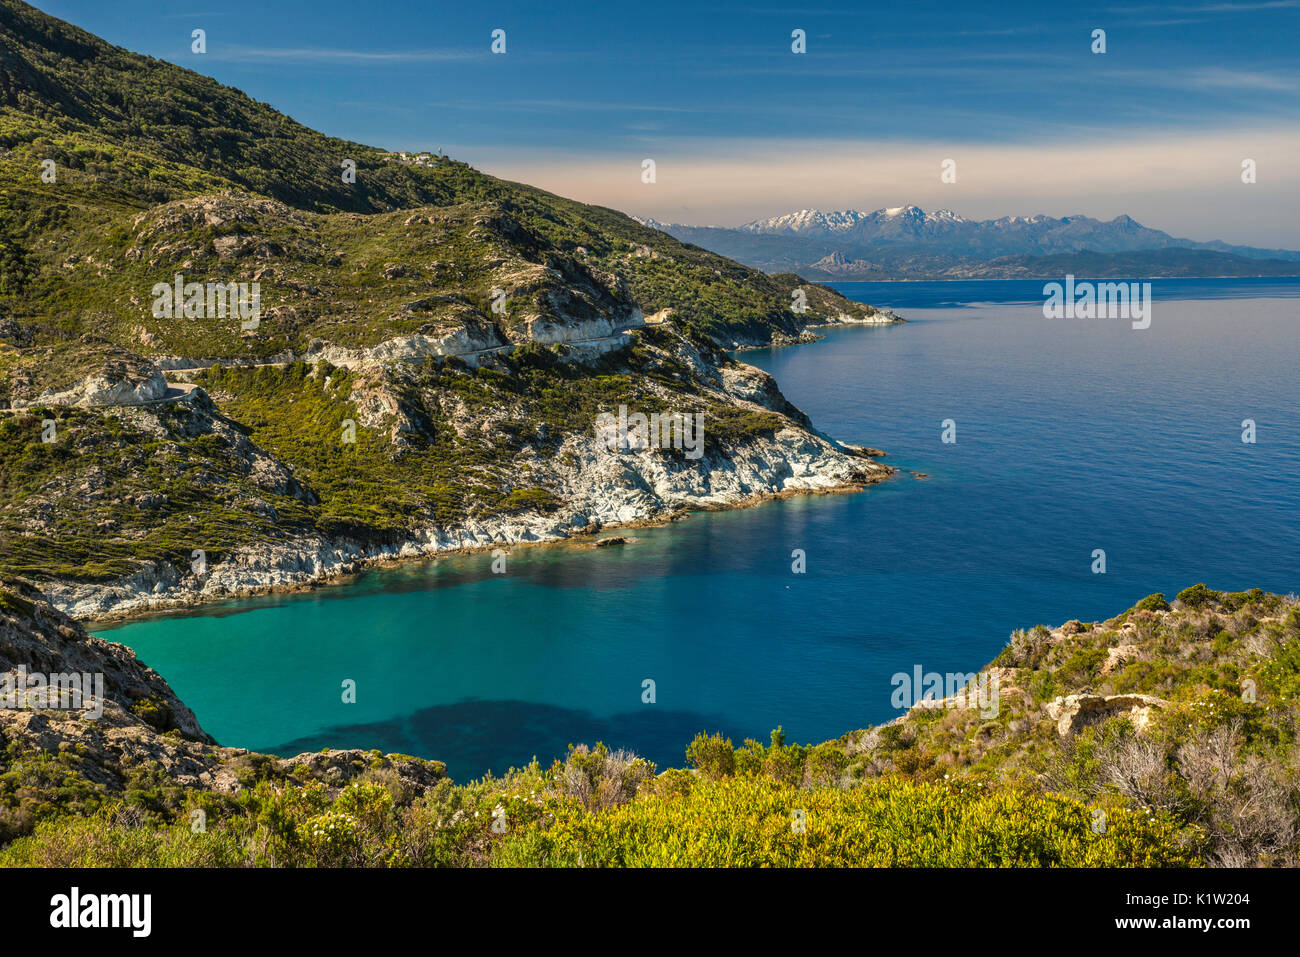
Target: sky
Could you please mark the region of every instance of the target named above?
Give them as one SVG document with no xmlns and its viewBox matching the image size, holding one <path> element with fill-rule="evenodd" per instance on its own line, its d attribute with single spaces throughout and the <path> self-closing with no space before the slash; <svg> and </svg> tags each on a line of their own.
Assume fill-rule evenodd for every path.
<svg viewBox="0 0 1300 957">
<path fill-rule="evenodd" d="M 38 0 L 36 6 L 119 45 L 208 74 L 326 133 L 390 149 L 438 149 L 489 173 L 666 222 L 731 225 L 805 208 L 866 210 L 911 204 L 979 219 L 1010 215 L 1122 215 L 1184 237 L 1300 250 L 1300 0 L 1176 0 L 1170 3 L 918 2 L 768 2 L 522 3 L 355 0 Z M 191 52 L 193 29 L 206 30 L 207 53 Z M 491 53 L 492 32 L 505 30 L 505 54 Z M 1242 162 L 1255 160 L 1256 183 L 1242 183 Z M 955 183 L 940 180 L 944 160 L 955 161 Z M 806 53 L 792 52 L 794 30 L 805 32 Z M 645 159 L 655 162 L 655 182 L 642 182 Z M 1105 30 L 1105 53 L 1093 52 L 1097 29 Z"/>
</svg>

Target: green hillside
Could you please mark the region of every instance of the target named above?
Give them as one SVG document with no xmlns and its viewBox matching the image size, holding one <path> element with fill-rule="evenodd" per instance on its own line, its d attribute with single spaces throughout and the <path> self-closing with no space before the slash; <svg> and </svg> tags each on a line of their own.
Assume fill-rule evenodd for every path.
<svg viewBox="0 0 1300 957">
<path fill-rule="evenodd" d="M 795 276 L 770 277 L 642 226 L 625 215 L 490 177 L 447 157 L 409 158 L 325 136 L 208 77 L 115 47 L 15 0 L 0 0 L 0 468 L 0 571 L 93 584 L 142 572 L 171 588 L 197 548 L 219 561 L 262 543 L 337 541 L 366 554 L 433 530 L 545 526 L 548 537 L 602 525 L 590 515 L 602 482 L 592 422 L 617 406 L 701 415 L 709 453 L 698 463 L 658 449 L 618 485 L 648 490 L 631 508 L 639 519 L 668 515 L 689 502 L 663 499 L 646 476 L 667 467 L 685 488 L 688 468 L 725 477 L 735 501 L 777 493 L 793 468 L 780 463 L 811 426 L 767 378 L 728 359 L 721 346 L 807 340 L 811 323 L 891 318 Z M 842 486 L 876 479 L 887 470 L 817 437 Z M 343 160 L 355 162 L 355 183 L 343 181 Z"/>
<path fill-rule="evenodd" d="M 0 9 L 0 202 L 5 214 L 2 291 L 12 314 L 32 320 L 57 312 L 66 328 L 99 329 L 90 318 L 139 319 L 138 290 L 194 257 L 217 257 L 211 242 L 221 236 L 251 237 L 245 249 L 209 270 L 215 273 L 249 271 L 284 260 L 295 273 L 269 295 L 268 305 L 292 304 L 301 285 L 318 285 L 377 322 L 387 318 L 389 302 L 355 302 L 374 267 L 428 256 L 430 243 L 450 253 L 443 274 L 424 275 L 404 293 L 452 291 L 475 304 L 486 302 L 482 281 L 462 284 L 455 271 L 462 258 L 491 261 L 493 244 L 511 241 L 536 266 L 561 256 L 572 268 L 607 272 L 647 314 L 672 307 L 680 319 L 727 342 L 796 335 L 810 321 L 872 311 L 793 276 L 770 277 L 645 227 L 616 211 L 573 202 L 531 187 L 499 180 L 445 157 L 417 166 L 378 149 L 325 136 L 215 80 L 156 59 L 122 50 L 15 0 L 3 0 Z M 128 256 L 142 238 L 134 217 L 144 208 L 230 190 L 227 209 L 217 223 L 182 219 L 168 235 L 176 247 L 142 261 Z M 342 213 L 369 214 L 417 209 L 436 220 L 488 220 L 487 234 L 450 237 L 394 228 L 411 217 L 328 217 Z M 790 312 L 792 289 L 802 284 L 809 289 L 810 311 L 800 316 Z M 57 183 L 41 183 L 41 160 L 55 161 Z M 283 216 L 283 207 L 256 202 L 256 195 L 313 216 Z M 343 160 L 356 162 L 356 182 L 343 183 Z"/>
</svg>

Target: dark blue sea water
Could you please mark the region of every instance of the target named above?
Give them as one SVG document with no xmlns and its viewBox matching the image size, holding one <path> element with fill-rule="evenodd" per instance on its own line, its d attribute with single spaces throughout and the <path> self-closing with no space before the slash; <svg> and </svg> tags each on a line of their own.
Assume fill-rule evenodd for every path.
<svg viewBox="0 0 1300 957">
<path fill-rule="evenodd" d="M 1300 280 L 1156 282 L 1151 328 L 1139 331 L 1123 320 L 1045 320 L 1040 283 L 844 283 L 839 288 L 856 298 L 897 309 L 908 324 L 831 330 L 821 343 L 742 354 L 775 375 L 782 388 L 828 435 L 885 449 L 901 475 L 862 494 L 794 499 L 737 512 L 699 514 L 669 527 L 641 531 L 626 549 L 517 549 L 505 577 L 490 574 L 490 555 L 452 558 L 372 573 L 353 584 L 306 595 L 243 601 L 197 616 L 142 621 L 101 633 L 131 646 L 168 681 L 223 744 L 288 754 L 324 747 L 376 747 L 443 759 L 458 779 L 563 754 L 566 744 L 599 740 L 675 766 L 696 730 L 763 739 L 779 723 L 793 740 L 818 741 L 892 718 L 890 676 L 901 671 L 973 671 L 997 654 L 1014 628 L 1112 616 L 1152 591 L 1175 592 L 1190 584 L 1289 591 L 1300 589 L 1300 297 Z M 357 703 L 341 703 L 342 680 L 357 681 Z M 807 573 L 791 573 L 791 550 L 806 551 Z M 1242 420 L 1256 421 L 1257 443 L 1242 443 Z M 940 442 L 945 419 L 956 422 L 956 444 Z M 1106 573 L 1093 574 L 1094 549 L 1106 551 Z M 656 703 L 642 703 L 644 679 L 655 681 Z"/>
<path fill-rule="evenodd" d="M 975 280 L 928 282 L 841 282 L 829 284 L 851 298 L 864 302 L 886 304 L 895 309 L 967 306 L 980 304 L 1043 303 L 1045 279 L 1031 280 Z M 1126 282 L 1142 281 L 1152 283 L 1154 298 L 1163 301 L 1194 299 L 1200 300 L 1279 297 L 1292 298 L 1300 296 L 1300 277 L 1263 277 L 1226 279 L 1202 278 L 1139 280 L 1134 276 Z M 1121 280 L 1095 280 L 1105 282 Z"/>
</svg>

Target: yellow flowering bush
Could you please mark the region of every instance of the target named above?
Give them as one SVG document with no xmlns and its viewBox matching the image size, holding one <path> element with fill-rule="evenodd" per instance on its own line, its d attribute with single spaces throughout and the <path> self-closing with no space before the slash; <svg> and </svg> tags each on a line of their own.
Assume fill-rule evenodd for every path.
<svg viewBox="0 0 1300 957">
<path fill-rule="evenodd" d="M 1173 825 L 1150 815 L 1115 809 L 1102 819 L 1085 805 L 1063 798 L 1015 792 L 986 793 L 979 788 L 946 784 L 919 784 L 899 779 L 878 781 L 844 790 L 826 787 L 802 789 L 760 777 L 743 776 L 711 780 L 698 778 L 688 793 L 652 794 L 600 813 L 585 813 L 573 803 L 557 805 L 552 815 L 506 839 L 497 850 L 494 863 L 501 866 L 777 866 L 781 867 L 856 866 L 943 867 L 1027 866 L 1113 867 L 1128 866 L 1185 866 L 1194 862 L 1175 843 Z"/>
</svg>

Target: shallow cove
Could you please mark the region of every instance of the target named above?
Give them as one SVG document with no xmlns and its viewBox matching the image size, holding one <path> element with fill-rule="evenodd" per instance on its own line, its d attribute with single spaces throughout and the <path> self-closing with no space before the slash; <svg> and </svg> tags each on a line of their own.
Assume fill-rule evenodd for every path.
<svg viewBox="0 0 1300 957">
<path fill-rule="evenodd" d="M 1300 280 L 1155 281 L 1152 327 L 1136 332 L 1124 321 L 1043 319 L 1041 283 L 838 284 L 847 295 L 899 310 L 909 324 L 824 330 L 824 342 L 741 355 L 774 374 L 787 396 L 833 437 L 886 449 L 903 475 L 859 494 L 788 499 L 737 512 L 696 514 L 671 526 L 636 530 L 625 548 L 515 550 L 504 577 L 490 574 L 491 555 L 470 555 L 372 571 L 352 583 L 303 595 L 251 599 L 180 617 L 145 620 L 97 632 L 131 646 L 164 676 L 222 744 L 287 754 L 324 747 L 373 747 L 442 759 L 457 779 L 563 754 L 567 743 L 603 741 L 676 766 L 696 730 L 762 738 L 779 723 L 793 740 L 817 741 L 893 717 L 891 676 L 900 671 L 973 671 L 996 655 L 1012 628 L 1114 615 L 1153 590 L 1171 593 L 1200 580 L 1218 588 L 1295 591 L 1300 573 L 1299 408 Z M 957 422 L 957 444 L 940 443 L 941 421 Z M 1245 417 L 1258 423 L 1258 443 L 1240 441 Z M 357 704 L 342 704 L 342 681 L 357 681 Z M 807 552 L 807 574 L 790 572 L 795 548 Z M 1090 572 L 1096 548 L 1107 551 L 1107 574 Z M 656 703 L 642 703 L 642 681 L 655 680 Z"/>
</svg>

